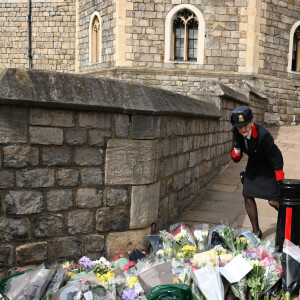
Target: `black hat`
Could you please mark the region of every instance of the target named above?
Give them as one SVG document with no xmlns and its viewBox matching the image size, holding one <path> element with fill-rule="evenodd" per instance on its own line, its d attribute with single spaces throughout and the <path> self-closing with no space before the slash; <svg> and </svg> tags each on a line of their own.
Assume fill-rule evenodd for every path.
<svg viewBox="0 0 300 300">
<path fill-rule="evenodd" d="M 251 122 L 253 118 L 252 112 L 250 108 L 246 107 L 239 107 L 232 111 L 231 118 L 231 124 L 236 127 L 240 126 L 244 126 Z"/>
</svg>

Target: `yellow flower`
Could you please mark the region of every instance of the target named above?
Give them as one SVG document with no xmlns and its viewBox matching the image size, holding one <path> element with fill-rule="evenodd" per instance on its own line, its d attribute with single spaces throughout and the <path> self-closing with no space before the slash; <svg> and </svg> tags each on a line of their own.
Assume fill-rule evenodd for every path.
<svg viewBox="0 0 300 300">
<path fill-rule="evenodd" d="M 193 246 L 189 246 L 187 245 L 182 248 L 183 254 L 185 257 L 189 257 L 193 256 L 196 252 L 196 247 Z"/>
<path fill-rule="evenodd" d="M 129 277 L 128 282 L 128 287 L 130 288 L 134 288 L 134 284 L 137 283 L 139 283 L 139 281 L 137 277 Z"/>
<path fill-rule="evenodd" d="M 166 254 L 169 254 L 169 252 L 172 253 L 173 251 L 173 249 L 171 248 L 166 248 L 165 251 Z"/>
<path fill-rule="evenodd" d="M 73 274 L 72 272 L 68 272 L 67 275 L 71 277 Z"/>
<path fill-rule="evenodd" d="M 180 283 L 178 278 L 176 277 L 174 277 L 173 283 L 175 284 L 179 284 Z"/>
<path fill-rule="evenodd" d="M 114 279 L 114 272 L 115 271 L 111 270 L 106 273 L 101 275 L 102 274 L 97 273 L 96 275 L 98 279 L 99 279 L 102 284 L 105 283 L 109 282 L 113 277 Z"/>
</svg>

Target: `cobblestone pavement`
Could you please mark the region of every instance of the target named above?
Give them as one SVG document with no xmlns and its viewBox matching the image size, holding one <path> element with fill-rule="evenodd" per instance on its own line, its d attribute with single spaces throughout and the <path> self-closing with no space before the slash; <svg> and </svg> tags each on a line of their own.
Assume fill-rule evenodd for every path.
<svg viewBox="0 0 300 300">
<path fill-rule="evenodd" d="M 251 229 L 251 225 L 245 210 L 242 194 L 242 185 L 240 181 L 239 174 L 245 167 L 247 160 L 247 155 L 245 155 L 240 163 L 236 163 L 231 161 L 207 187 L 203 190 L 201 198 L 194 202 L 190 208 L 186 211 L 182 217 L 182 221 L 188 224 L 208 223 L 212 226 L 217 225 L 223 220 L 228 220 L 230 224 L 235 224 L 239 228 L 246 228 Z M 291 126 L 271 127 L 268 128 L 274 138 L 276 143 L 281 150 L 284 158 L 284 166 L 285 178 L 290 179 L 300 179 L 300 125 Z M 277 212 L 270 206 L 266 200 L 257 199 L 260 227 L 263 232 L 263 238 L 271 239 L 275 238 L 276 225 L 277 219 Z"/>
</svg>

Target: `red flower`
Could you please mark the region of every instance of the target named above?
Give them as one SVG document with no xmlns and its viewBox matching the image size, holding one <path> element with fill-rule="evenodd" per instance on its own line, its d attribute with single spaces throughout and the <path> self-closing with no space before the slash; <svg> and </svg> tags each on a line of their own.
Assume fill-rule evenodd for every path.
<svg viewBox="0 0 300 300">
<path fill-rule="evenodd" d="M 130 261 L 129 263 L 124 266 L 123 271 L 124 273 L 126 271 L 131 267 L 135 265 L 135 262 L 134 261 Z"/>
<path fill-rule="evenodd" d="M 122 257 L 124 256 L 120 253 L 118 254 L 115 256 L 114 256 L 113 260 L 117 260 L 121 257 Z"/>
</svg>

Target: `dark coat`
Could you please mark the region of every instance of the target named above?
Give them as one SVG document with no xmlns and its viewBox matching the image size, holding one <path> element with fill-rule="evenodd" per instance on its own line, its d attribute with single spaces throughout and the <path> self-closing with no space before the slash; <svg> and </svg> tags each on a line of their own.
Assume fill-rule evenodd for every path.
<svg viewBox="0 0 300 300">
<path fill-rule="evenodd" d="M 244 137 L 240 134 L 236 128 L 233 128 L 233 143 L 236 147 L 240 147 L 242 154 L 245 153 L 248 155 L 248 160 L 245 172 L 243 192 L 243 196 L 255 197 L 270 200 L 279 200 L 279 190 L 275 175 L 275 170 L 279 171 L 283 169 L 283 160 L 282 153 L 274 142 L 272 135 L 264 128 L 256 124 L 253 126 L 251 138 L 247 142 L 247 148 L 246 146 Z M 238 161 L 233 159 L 237 163 L 240 159 Z"/>
</svg>

